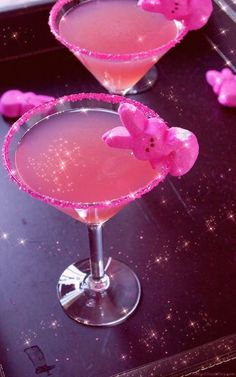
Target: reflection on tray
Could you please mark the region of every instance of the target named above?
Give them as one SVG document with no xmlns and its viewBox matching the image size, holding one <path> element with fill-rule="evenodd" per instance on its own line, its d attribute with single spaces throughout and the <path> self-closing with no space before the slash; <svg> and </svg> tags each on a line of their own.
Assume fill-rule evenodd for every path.
<svg viewBox="0 0 236 377">
<path fill-rule="evenodd" d="M 47 373 L 48 376 L 52 375 L 52 373 L 50 371 L 55 368 L 55 365 L 48 366 L 44 355 L 41 349 L 37 346 L 32 346 L 30 347 L 25 349 L 24 351 L 27 355 L 33 364 L 33 365 L 35 368 L 35 373 L 38 374 Z"/>
<path fill-rule="evenodd" d="M 211 368 L 217 365 L 236 359 L 236 333 L 230 336 L 221 338 L 217 340 L 204 345 L 167 358 L 157 361 L 127 372 L 115 375 L 113 377 L 143 377 L 147 376 L 160 377 L 170 377 L 168 376 L 177 377 L 186 376 L 194 372 L 196 372 Z"/>
<path fill-rule="evenodd" d="M 4 372 L 3 367 L 0 363 L 0 377 L 5 377 L 5 373 Z"/>
</svg>

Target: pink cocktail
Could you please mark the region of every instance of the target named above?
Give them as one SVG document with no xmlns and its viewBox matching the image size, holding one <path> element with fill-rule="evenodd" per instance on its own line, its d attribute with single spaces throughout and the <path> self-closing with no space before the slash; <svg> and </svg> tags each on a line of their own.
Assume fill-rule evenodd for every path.
<svg viewBox="0 0 236 377">
<path fill-rule="evenodd" d="M 145 186 L 156 177 L 157 173 L 150 165 L 148 161 L 139 161 L 127 150 L 119 150 L 108 148 L 102 139 L 102 135 L 109 129 L 121 125 L 119 117 L 116 112 L 104 109 L 91 109 L 87 108 L 57 113 L 41 121 L 25 134 L 17 148 L 15 157 L 17 171 L 25 183 L 33 189 L 43 194 L 61 200 L 80 203 L 105 202 L 128 195 Z M 61 208 L 64 212 L 85 223 L 103 223 L 119 210 L 120 205 L 110 207 L 85 209 Z"/>
<path fill-rule="evenodd" d="M 58 295 L 62 306 L 67 314 L 78 322 L 91 325 L 112 325 L 120 323 L 132 313 L 138 304 L 140 296 L 140 286 L 137 276 L 128 266 L 110 257 L 103 259 L 102 236 L 102 224 L 127 204 L 149 191 L 165 178 L 168 172 L 166 164 L 154 170 L 148 161 L 138 161 L 130 150 L 110 148 L 103 140 L 102 135 L 109 130 L 122 124 L 116 110 L 121 103 L 132 103 L 147 117 L 157 117 L 156 113 L 139 103 L 119 96 L 102 94 L 84 93 L 55 100 L 29 111 L 12 126 L 4 142 L 3 153 L 5 166 L 10 176 L 23 190 L 35 198 L 53 206 L 88 225 L 90 249 L 90 259 L 70 265 L 63 273 L 58 284 Z"/>
<path fill-rule="evenodd" d="M 140 8 L 135 0 L 90 0 L 86 1 L 72 0 L 59 0 L 52 9 L 49 22 L 52 31 L 58 40 L 66 46 L 84 65 L 110 93 L 125 94 L 143 77 L 166 52 L 184 37 L 187 31 L 183 23 L 174 20 L 169 21 L 162 14 L 147 12 Z"/>
</svg>

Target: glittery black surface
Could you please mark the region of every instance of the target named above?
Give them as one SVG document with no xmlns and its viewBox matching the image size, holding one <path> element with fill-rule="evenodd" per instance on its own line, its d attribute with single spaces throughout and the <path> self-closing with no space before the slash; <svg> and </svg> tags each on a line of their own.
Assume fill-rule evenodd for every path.
<svg viewBox="0 0 236 377">
<path fill-rule="evenodd" d="M 207 36 L 216 44 L 213 20 L 209 28 L 202 31 L 193 32 L 177 47 L 170 52 L 158 63 L 159 79 L 154 89 L 134 98 L 154 108 L 171 125 L 188 128 L 198 136 L 200 144 L 200 156 L 193 170 L 181 179 L 170 178 L 149 194 L 128 206 L 104 226 L 105 253 L 126 262 L 138 273 L 142 286 L 142 300 L 136 312 L 124 324 L 108 329 L 91 328 L 76 324 L 62 312 L 56 293 L 56 285 L 61 272 L 74 261 L 88 256 L 87 234 L 85 226 L 53 208 L 35 200 L 20 191 L 11 183 L 2 167 L 0 167 L 0 298 L 0 358 L 6 377 L 30 377 L 38 374 L 44 376 L 51 374 L 56 377 L 106 377 L 195 347 L 236 332 L 236 308 L 235 304 L 236 270 L 236 245 L 235 241 L 236 221 L 235 173 L 236 109 L 221 108 L 204 76 L 207 69 L 222 69 L 226 63 L 205 37 Z M 4 24 L 9 26 L 4 53 L 1 48 L 0 67 L 0 94 L 8 89 L 16 88 L 56 96 L 83 91 L 105 91 L 69 52 L 59 46 L 50 36 L 46 22 L 48 9 L 44 7 L 30 15 L 31 26 L 42 30 L 41 38 L 35 31 L 37 43 L 31 41 L 32 33 L 22 31 L 29 20 L 26 13 L 13 15 L 4 15 Z M 52 50 L 23 58 L 7 59 L 22 53 L 29 42 L 29 51 L 40 50 L 45 46 Z M 231 43 L 223 52 L 233 64 L 236 56 L 236 46 Z M 6 120 L 0 118 L 0 133 L 2 141 L 10 125 Z M 221 26 L 226 32 L 219 38 L 226 38 L 236 28 L 229 20 L 229 24 Z M 222 11 L 216 10 L 216 18 L 221 15 Z M 1 28 L 0 33 L 3 38 L 4 32 Z M 13 43 L 17 46 L 14 52 Z"/>
</svg>

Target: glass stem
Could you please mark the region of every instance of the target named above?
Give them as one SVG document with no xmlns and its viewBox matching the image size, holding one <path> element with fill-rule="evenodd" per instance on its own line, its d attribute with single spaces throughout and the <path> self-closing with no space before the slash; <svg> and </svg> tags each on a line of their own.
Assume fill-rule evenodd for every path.
<svg viewBox="0 0 236 377">
<path fill-rule="evenodd" d="M 89 243 L 90 249 L 90 262 L 91 276 L 94 281 L 98 281 L 104 277 L 104 270 L 103 249 L 103 244 L 102 225 L 93 224 L 88 226 Z"/>
</svg>

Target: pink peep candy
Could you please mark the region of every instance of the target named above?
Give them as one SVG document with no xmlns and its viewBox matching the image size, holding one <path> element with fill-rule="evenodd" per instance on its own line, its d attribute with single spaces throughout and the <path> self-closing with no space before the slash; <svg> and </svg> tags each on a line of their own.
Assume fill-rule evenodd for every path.
<svg viewBox="0 0 236 377">
<path fill-rule="evenodd" d="M 10 90 L 5 92 L 0 99 L 0 112 L 5 116 L 10 118 L 14 118 L 19 117 L 29 110 L 36 106 L 41 105 L 39 104 L 45 103 L 53 99 L 53 97 L 38 95 L 32 92 L 28 92 L 24 93 L 18 90 Z"/>
<path fill-rule="evenodd" d="M 181 176 L 188 172 L 194 164 L 197 158 L 199 150 L 199 146 L 196 136 L 189 131 L 184 129 L 175 127 L 169 128 L 165 122 L 158 118 L 146 118 L 144 114 L 132 104 L 121 104 L 118 111 L 123 126 L 117 127 L 108 131 L 103 135 L 103 139 L 109 147 L 128 149 L 132 150 L 136 158 L 142 160 L 149 160 L 154 170 L 160 166 L 166 166 L 172 176 Z"/>
<path fill-rule="evenodd" d="M 206 79 L 207 81 L 213 88 L 214 93 L 218 95 L 218 102 L 223 105 L 225 106 L 232 107 L 236 107 L 236 75 L 228 68 L 224 68 L 222 71 L 210 70 L 206 73 Z"/>
<path fill-rule="evenodd" d="M 137 4 L 143 8 L 143 9 L 148 11 L 162 13 L 167 19 L 171 20 L 175 19 L 180 21 L 184 20 L 186 25 L 189 30 L 193 30 L 198 29 L 204 26 L 207 22 L 213 10 L 212 0 L 139 0 Z"/>
</svg>

